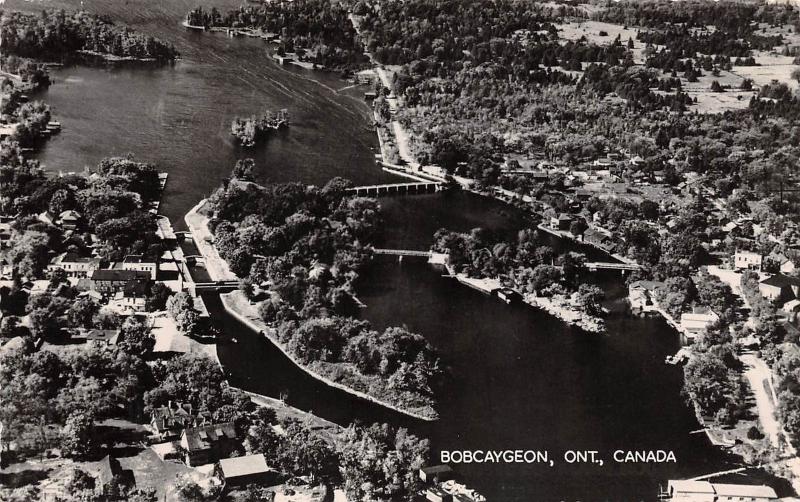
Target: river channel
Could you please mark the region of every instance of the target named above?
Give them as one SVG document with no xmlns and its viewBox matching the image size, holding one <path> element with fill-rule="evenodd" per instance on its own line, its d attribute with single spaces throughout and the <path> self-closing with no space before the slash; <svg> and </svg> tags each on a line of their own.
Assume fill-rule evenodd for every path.
<svg viewBox="0 0 800 502">
<path fill-rule="evenodd" d="M 431 439 L 435 459 L 441 450 L 529 449 L 549 452 L 555 467 L 536 464 L 475 464 L 454 466 L 474 486 L 494 501 L 584 500 L 633 501 L 656 499 L 658 485 L 671 478 L 693 476 L 722 469 L 731 462 L 701 434 L 689 434 L 699 426 L 681 396 L 681 368 L 664 365 L 664 357 L 679 349 L 678 335 L 660 319 L 631 317 L 617 308 L 608 321 L 608 336 L 589 335 L 527 306 L 506 304 L 460 285 L 420 259 L 378 258 L 359 281 L 359 298 L 368 305 L 362 315 L 380 329 L 401 324 L 424 335 L 440 352 L 450 376 L 441 391 L 438 422 L 421 423 L 322 385 L 294 367 L 278 350 L 222 312 L 217 298 L 208 298 L 209 308 L 240 343 L 220 345 L 218 354 L 233 384 L 274 397 L 284 395 L 288 403 L 340 423 L 382 421 L 404 426 Z M 179 24 L 185 12 L 199 4 L 189 0 L 84 0 L 84 6 L 176 44 L 184 59 L 169 67 L 67 68 L 53 70 L 55 84 L 43 94 L 64 131 L 45 145 L 38 157 L 49 170 L 78 171 L 106 156 L 133 153 L 137 159 L 154 162 L 170 175 L 161 209 L 179 229 L 186 211 L 218 185 L 238 158 L 255 157 L 260 181 L 297 181 L 319 184 L 339 175 L 361 184 L 394 180 L 373 162 L 377 141 L 359 92 L 335 76 L 278 66 L 269 59 L 263 41 L 184 31 Z M 442 227 L 466 231 L 478 225 L 512 233 L 528 224 L 521 214 L 503 204 L 466 193 L 382 199 L 386 223 L 383 245 L 426 250 L 435 230 Z M 264 110 L 289 109 L 292 127 L 253 151 L 242 151 L 230 142 L 229 126 L 231 118 Z M 618 464 L 611 457 L 615 450 L 672 450 L 678 463 Z M 609 274 L 595 279 L 606 290 L 610 306 L 620 305 L 626 290 L 620 276 Z M 567 464 L 562 456 L 566 450 L 599 450 L 605 465 Z M 78 0 L 36 3 L 8 0 L 5 8 L 76 7 Z M 218 6 L 238 6 L 239 0 L 222 0 Z"/>
</svg>

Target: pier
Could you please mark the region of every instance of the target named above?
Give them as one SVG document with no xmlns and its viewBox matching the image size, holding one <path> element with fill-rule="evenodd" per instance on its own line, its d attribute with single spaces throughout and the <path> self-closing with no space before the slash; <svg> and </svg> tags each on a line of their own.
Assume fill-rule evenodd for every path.
<svg viewBox="0 0 800 502">
<path fill-rule="evenodd" d="M 416 182 L 387 184 L 358 186 L 346 189 L 346 193 L 361 196 L 376 196 L 397 195 L 411 193 L 431 193 L 441 191 L 443 184 L 440 182 L 432 182 Z"/>
</svg>

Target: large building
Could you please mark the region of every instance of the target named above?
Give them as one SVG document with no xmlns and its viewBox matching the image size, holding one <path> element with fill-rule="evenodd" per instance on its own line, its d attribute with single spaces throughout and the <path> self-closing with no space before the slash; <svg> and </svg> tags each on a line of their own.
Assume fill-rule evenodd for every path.
<svg viewBox="0 0 800 502">
<path fill-rule="evenodd" d="M 83 256 L 76 253 L 63 253 L 55 258 L 47 267 L 47 271 L 53 271 L 57 269 L 61 269 L 65 271 L 68 277 L 83 278 L 89 277 L 96 270 L 100 269 L 100 258 Z"/>
<path fill-rule="evenodd" d="M 111 295 L 124 290 L 129 283 L 140 281 L 150 281 L 150 275 L 148 272 L 132 270 L 108 269 L 102 269 L 98 270 L 94 270 L 91 275 L 92 289 L 106 295 Z"/>
<path fill-rule="evenodd" d="M 156 261 L 147 259 L 140 255 L 126 255 L 122 263 L 122 269 L 125 270 L 147 272 L 150 276 L 150 280 L 156 280 L 158 269 L 158 265 Z"/>
<path fill-rule="evenodd" d="M 796 298 L 800 295 L 800 279 L 780 274 L 776 274 L 759 282 L 759 290 L 764 298 L 774 301 L 787 301 Z"/>
<path fill-rule="evenodd" d="M 748 269 L 757 270 L 761 269 L 763 261 L 763 256 L 759 253 L 747 251 L 737 251 L 734 255 L 734 268 L 738 270 Z"/>
<path fill-rule="evenodd" d="M 669 480 L 666 495 L 670 501 L 677 502 L 765 502 L 777 500 L 777 494 L 771 487 L 760 485 L 746 485 L 711 483 L 707 481 L 681 480 Z"/>
</svg>

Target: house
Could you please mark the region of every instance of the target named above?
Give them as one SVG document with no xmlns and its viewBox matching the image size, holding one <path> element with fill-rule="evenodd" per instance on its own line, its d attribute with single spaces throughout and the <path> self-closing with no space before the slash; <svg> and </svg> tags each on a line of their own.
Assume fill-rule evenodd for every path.
<svg viewBox="0 0 800 502">
<path fill-rule="evenodd" d="M 151 280 L 156 280 L 158 268 L 157 262 L 146 259 L 141 255 L 126 255 L 122 263 L 122 269 L 132 271 L 141 271 L 149 274 Z"/>
<path fill-rule="evenodd" d="M 681 315 L 680 322 L 681 328 L 690 336 L 704 333 L 709 326 L 719 321 L 719 316 L 709 309 L 701 309 L 697 308 L 691 313 L 685 313 Z"/>
<path fill-rule="evenodd" d="M 762 485 L 747 485 L 731 484 L 711 483 L 716 495 L 715 502 L 743 501 L 754 502 L 766 502 L 778 499 L 776 492 L 770 487 Z"/>
<path fill-rule="evenodd" d="M 583 235 L 583 242 L 608 250 L 613 247 L 613 239 L 604 233 L 599 231 L 592 228 L 588 228 Z"/>
<path fill-rule="evenodd" d="M 91 275 L 92 287 L 94 290 L 106 295 L 110 295 L 122 291 L 129 282 L 138 280 L 150 280 L 150 274 L 147 272 L 135 270 L 105 269 L 93 270 Z"/>
<path fill-rule="evenodd" d="M 277 477 L 277 472 L 269 467 L 263 454 L 257 454 L 219 460 L 219 471 L 226 487 L 235 486 L 242 486 L 252 483 L 275 484 Z"/>
<path fill-rule="evenodd" d="M 800 279 L 780 274 L 776 274 L 759 282 L 759 291 L 763 297 L 774 301 L 789 300 L 797 297 L 800 292 Z"/>
<path fill-rule="evenodd" d="M 656 304 L 655 297 L 655 291 L 664 286 L 664 282 L 654 281 L 647 281 L 642 280 L 632 282 L 628 288 L 629 292 L 628 299 L 632 309 L 646 312 L 654 309 Z"/>
<path fill-rule="evenodd" d="M 559 215 L 551 218 L 551 227 L 555 229 L 562 230 L 569 230 L 570 225 L 572 221 L 572 217 L 566 213 L 562 213 Z"/>
<path fill-rule="evenodd" d="M 795 313 L 800 312 L 800 300 L 796 299 L 793 299 L 783 304 L 782 309 L 785 312 L 790 313 Z"/>
<path fill-rule="evenodd" d="M 56 256 L 47 267 L 47 270 L 52 272 L 57 269 L 61 269 L 65 271 L 68 277 L 83 278 L 88 277 L 96 270 L 100 269 L 100 259 L 95 257 L 90 257 L 82 256 L 76 253 L 69 252 Z"/>
<path fill-rule="evenodd" d="M 419 472 L 419 476 L 422 481 L 428 483 L 442 482 L 454 479 L 455 474 L 452 468 L 447 465 L 436 465 L 427 467 L 421 468 Z"/>
<path fill-rule="evenodd" d="M 65 210 L 59 214 L 57 221 L 64 229 L 68 229 L 73 230 L 77 228 L 79 224 L 82 217 L 81 214 L 76 211 L 72 210 Z"/>
<path fill-rule="evenodd" d="M 238 445 L 237 436 L 234 425 L 230 423 L 222 423 L 222 424 L 187 427 L 181 435 L 180 445 L 186 453 L 185 458 L 186 464 L 193 467 L 214 462 L 221 458 L 226 458 Z"/>
<path fill-rule="evenodd" d="M 736 251 L 734 255 L 734 268 L 737 270 L 747 269 L 760 270 L 762 266 L 763 258 L 762 254 L 748 251 Z"/>
<path fill-rule="evenodd" d="M 207 416 L 195 414 L 190 404 L 173 403 L 170 400 L 167 405 L 157 408 L 151 413 L 150 428 L 162 439 L 178 438 L 186 427 L 190 427 L 203 424 L 207 418 Z"/>
<path fill-rule="evenodd" d="M 127 282 L 121 291 L 116 292 L 113 297 L 116 305 L 122 308 L 130 309 L 136 311 L 141 311 L 145 309 L 146 305 L 146 298 L 149 291 L 151 282 L 148 278 L 140 277 Z"/>
<path fill-rule="evenodd" d="M 119 341 L 120 330 L 106 330 L 94 329 L 86 332 L 86 339 L 87 343 L 91 343 L 103 346 L 115 346 Z"/>
<path fill-rule="evenodd" d="M 453 495 L 444 491 L 438 487 L 434 486 L 428 488 L 425 493 L 425 500 L 432 502 L 453 502 Z"/>
</svg>

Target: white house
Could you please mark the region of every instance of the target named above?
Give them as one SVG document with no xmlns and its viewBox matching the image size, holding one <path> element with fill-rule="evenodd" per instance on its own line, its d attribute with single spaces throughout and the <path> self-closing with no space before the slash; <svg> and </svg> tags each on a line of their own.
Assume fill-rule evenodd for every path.
<svg viewBox="0 0 800 502">
<path fill-rule="evenodd" d="M 147 260 L 141 255 L 126 255 L 122 264 L 122 270 L 129 270 L 145 272 L 150 274 L 150 280 L 156 280 L 158 269 L 158 265 L 156 261 Z"/>
<path fill-rule="evenodd" d="M 692 336 L 703 333 L 706 331 L 709 326 L 715 323 L 720 319 L 718 315 L 709 309 L 704 311 L 698 311 L 697 309 L 692 313 L 685 313 L 681 315 L 680 322 L 681 327 L 688 335 Z"/>
<path fill-rule="evenodd" d="M 756 253 L 748 251 L 736 251 L 734 258 L 734 268 L 738 270 L 745 269 L 760 270 L 763 262 L 763 257 L 760 253 Z"/>
</svg>

